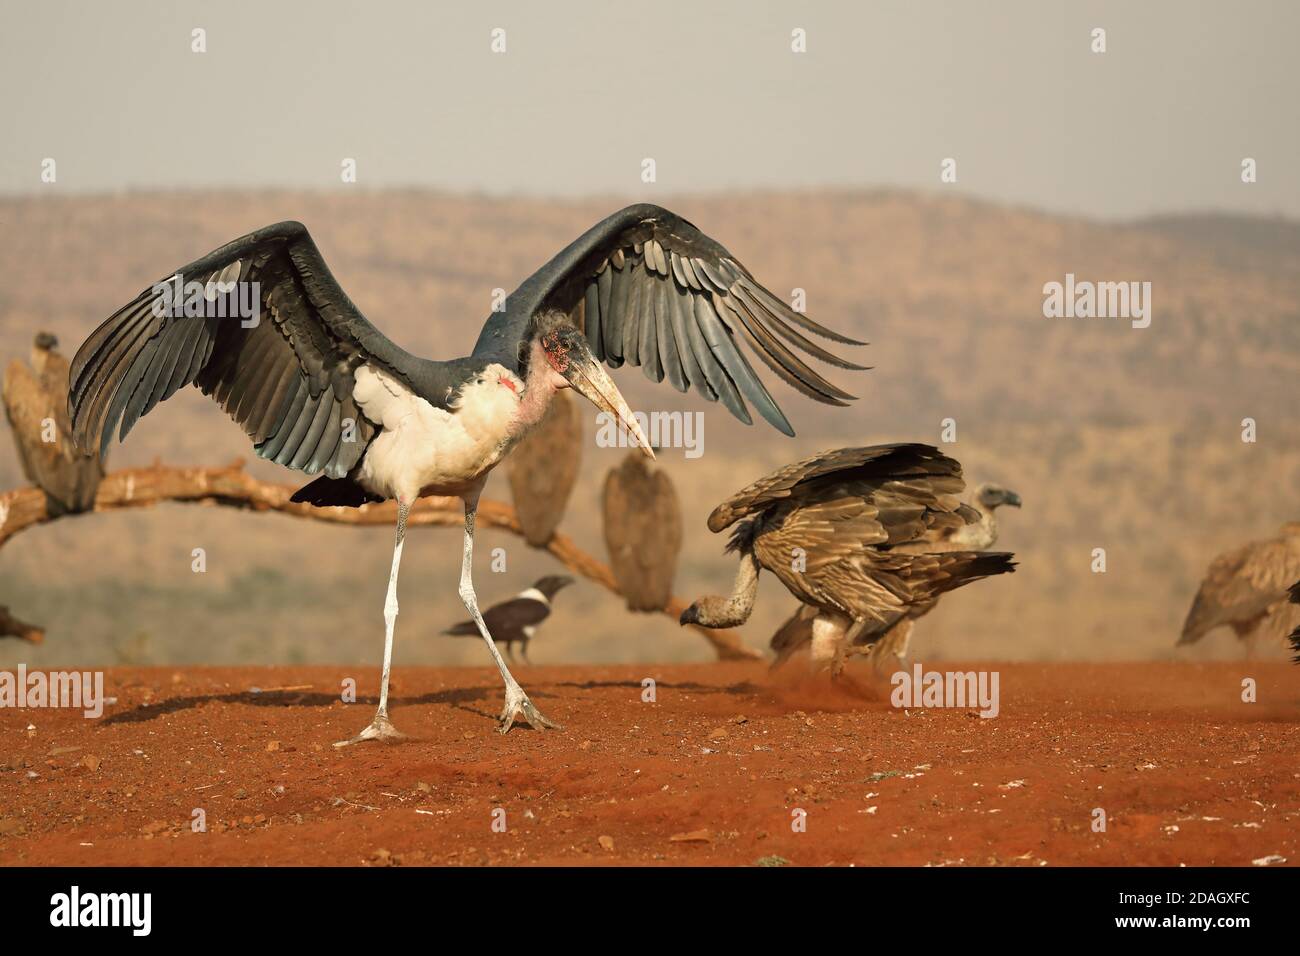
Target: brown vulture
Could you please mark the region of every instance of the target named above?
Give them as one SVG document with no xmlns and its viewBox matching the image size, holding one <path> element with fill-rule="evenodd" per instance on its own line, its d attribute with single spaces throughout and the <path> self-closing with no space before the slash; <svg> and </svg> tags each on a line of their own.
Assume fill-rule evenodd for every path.
<svg viewBox="0 0 1300 956">
<path fill-rule="evenodd" d="M 732 596 L 700 598 L 683 613 L 681 622 L 728 628 L 744 622 L 750 615 L 761 568 L 771 571 L 806 607 L 799 612 L 810 623 L 813 669 L 829 666 L 833 675 L 840 671 L 850 648 L 867 632 L 883 633 L 919 606 L 930 604 L 942 593 L 987 576 L 1014 570 L 1011 553 L 963 551 L 911 553 L 907 546 L 978 521 L 980 514 L 957 499 L 964 486 L 959 462 L 924 444 L 890 444 L 829 451 L 786 467 L 742 490 L 712 511 L 707 526 L 716 533 L 735 524 L 727 550 L 740 553 L 741 561 Z"/>
<path fill-rule="evenodd" d="M 1194 644 L 1209 632 L 1221 626 L 1230 626 L 1239 640 L 1247 641 L 1250 648 L 1261 635 L 1269 642 L 1284 643 L 1292 630 L 1300 624 L 1300 608 L 1288 601 L 1288 589 L 1300 576 L 1300 521 L 1284 524 L 1276 537 L 1248 543 L 1220 554 L 1211 563 L 1188 613 L 1178 645 Z"/>
</svg>

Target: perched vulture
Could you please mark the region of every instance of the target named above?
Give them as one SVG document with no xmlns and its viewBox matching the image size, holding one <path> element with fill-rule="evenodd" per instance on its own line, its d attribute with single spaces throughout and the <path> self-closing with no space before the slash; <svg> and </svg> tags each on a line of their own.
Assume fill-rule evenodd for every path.
<svg viewBox="0 0 1300 956">
<path fill-rule="evenodd" d="M 1293 628 L 1300 624 L 1300 608 L 1286 600 L 1288 588 L 1300 577 L 1300 521 L 1282 525 L 1278 537 L 1249 543 L 1223 553 L 1213 560 L 1188 613 L 1178 645 L 1194 643 L 1219 626 L 1231 626 L 1239 640 L 1254 642 L 1262 633 L 1269 642 L 1284 642 Z"/>
<path fill-rule="evenodd" d="M 604 485 L 603 504 L 604 535 L 614 576 L 630 611 L 661 611 L 670 600 L 682 535 L 682 521 L 680 505 L 674 486 L 666 473 L 649 467 L 639 454 L 631 451 L 622 464 L 608 472 Z"/>
<path fill-rule="evenodd" d="M 535 547 L 544 547 L 560 524 L 579 471 L 582 452 L 582 422 L 579 408 L 566 391 L 559 391 L 555 395 L 546 413 L 537 426 L 519 442 L 506 462 L 507 474 L 516 513 L 526 540 Z"/>
<path fill-rule="evenodd" d="M 551 604 L 558 591 L 573 583 L 573 578 L 566 576 L 546 576 L 511 599 L 496 604 L 483 611 L 483 618 L 496 643 L 506 645 L 506 653 L 512 663 L 514 662 L 513 644 L 520 643 L 522 660 L 528 664 L 527 648 L 538 627 L 551 614 Z M 479 631 L 473 619 L 457 623 L 443 631 L 444 635 L 478 637 Z"/>
<path fill-rule="evenodd" d="M 732 596 L 699 599 L 683 613 L 680 621 L 724 629 L 745 622 L 751 613 L 760 569 L 768 569 L 805 605 L 782 631 L 796 631 L 805 619 L 810 627 L 813 669 L 829 666 L 833 676 L 840 671 L 851 647 L 867 632 L 883 633 L 919 606 L 930 605 L 943 593 L 984 577 L 1014 571 L 1011 553 L 963 551 L 910 553 L 905 546 L 940 536 L 980 520 L 980 514 L 957 499 L 964 486 L 958 462 L 923 444 L 891 444 L 830 451 L 790 465 L 740 491 L 713 511 L 707 523 L 715 533 L 735 524 L 727 550 L 740 553 L 741 562 Z"/>
<path fill-rule="evenodd" d="M 69 380 L 69 361 L 57 351 L 57 339 L 51 334 L 42 331 L 35 337 L 30 368 L 15 358 L 6 369 L 2 398 L 25 477 L 46 493 L 47 509 L 51 515 L 80 512 L 92 509 L 98 486 L 104 474 L 102 460 L 81 455 L 74 446 L 67 407 Z"/>
</svg>

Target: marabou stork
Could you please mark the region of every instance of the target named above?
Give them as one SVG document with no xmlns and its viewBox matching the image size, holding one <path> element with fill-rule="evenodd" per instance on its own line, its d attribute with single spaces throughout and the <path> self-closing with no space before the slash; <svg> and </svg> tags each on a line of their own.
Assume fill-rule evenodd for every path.
<svg viewBox="0 0 1300 956">
<path fill-rule="evenodd" d="M 919 539 L 892 548 L 895 552 L 912 554 L 988 550 L 996 543 L 998 535 L 996 510 L 1004 505 L 1019 508 L 1023 502 L 1017 493 L 992 483 L 983 483 L 977 487 L 973 498 L 979 519 L 959 526 L 944 525 L 933 528 Z M 856 638 L 850 652 L 869 655 L 878 669 L 889 659 L 904 660 L 916 621 L 934 609 L 940 596 L 936 595 L 933 599 L 913 606 L 903 618 L 885 629 L 867 627 Z M 811 641 L 816 609 L 803 604 L 773 635 L 771 646 L 776 655 L 772 668 L 779 667 L 793 654 Z"/>
<path fill-rule="evenodd" d="M 1270 640 L 1287 640 L 1289 632 L 1300 624 L 1300 608 L 1288 601 L 1288 587 L 1300 577 L 1300 521 L 1282 525 L 1277 537 L 1248 543 L 1220 554 L 1211 563 L 1188 612 L 1178 646 L 1194 643 L 1219 626 L 1230 626 L 1239 640 L 1247 642 L 1248 651 L 1258 636 L 1263 633 Z"/>
<path fill-rule="evenodd" d="M 511 598 L 493 605 L 483 612 L 483 618 L 496 644 L 505 644 L 507 656 L 514 663 L 513 646 L 518 642 L 523 662 L 530 663 L 527 652 L 529 642 L 536 634 L 537 629 L 550 615 L 554 598 L 560 590 L 574 583 L 572 576 L 552 575 L 540 578 L 533 585 Z M 478 636 L 477 625 L 472 619 L 454 624 L 441 633 L 451 636 Z"/>
<path fill-rule="evenodd" d="M 766 567 L 810 610 L 813 669 L 829 665 L 833 676 L 839 673 L 849 648 L 865 630 L 890 628 L 915 608 L 937 599 L 938 595 L 984 577 L 1014 571 L 1011 553 L 987 552 L 908 553 L 905 546 L 950 529 L 957 530 L 980 516 L 956 497 L 963 487 L 959 462 L 924 444 L 891 444 L 830 451 L 787 466 L 738 492 L 711 513 L 707 526 L 716 533 L 737 523 L 726 550 L 740 552 L 741 561 L 732 596 L 701 598 L 683 612 L 681 622 L 724 628 L 742 624 L 751 614 L 760 570 Z"/>
<path fill-rule="evenodd" d="M 816 401 L 839 406 L 852 399 L 800 360 L 783 341 L 838 368 L 860 369 L 807 339 L 796 327 L 839 343 L 860 344 L 799 315 L 761 285 L 724 247 L 666 209 L 644 204 L 627 207 L 596 224 L 531 276 L 487 319 L 469 356 L 429 361 L 402 350 L 366 319 L 335 281 L 305 226 L 292 221 L 270 226 L 221 247 L 139 294 L 92 333 L 75 357 L 68 402 L 79 446 L 106 452 L 115 430 L 122 439 L 142 416 L 185 384 L 196 384 L 245 429 L 259 456 L 319 477 L 298 491 L 293 499 L 327 507 L 396 498 L 399 515 L 385 608 L 385 646 L 379 705 L 373 722 L 347 743 L 400 736 L 389 720 L 387 694 L 397 605 L 396 583 L 408 511 L 420 495 L 456 495 L 465 501 L 464 546 L 459 593 L 506 684 L 500 731 L 507 732 L 519 714 L 536 729 L 554 725 L 537 711 L 502 659 L 477 606 L 471 575 L 475 509 L 488 473 L 544 415 L 556 390 L 571 387 L 622 423 L 637 444 L 653 457 L 638 423 L 601 363 L 640 365 L 648 377 L 723 403 L 739 420 L 751 422 L 746 401 L 782 433 L 794 432 L 738 346 L 741 339 L 782 379 Z"/>
<path fill-rule="evenodd" d="M 52 333 L 40 332 L 34 338 L 30 368 L 15 358 L 6 369 L 3 384 L 3 402 L 24 475 L 45 493 L 48 513 L 52 516 L 90 510 L 93 506 L 98 487 L 104 475 L 103 462 L 80 455 L 74 444 L 66 400 L 69 384 L 69 362 L 57 350 L 57 339 Z"/>
</svg>

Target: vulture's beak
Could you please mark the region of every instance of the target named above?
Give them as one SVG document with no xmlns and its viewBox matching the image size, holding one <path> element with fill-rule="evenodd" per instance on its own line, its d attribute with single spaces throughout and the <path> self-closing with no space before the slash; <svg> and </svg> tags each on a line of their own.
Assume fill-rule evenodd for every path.
<svg viewBox="0 0 1300 956">
<path fill-rule="evenodd" d="M 564 343 L 567 347 L 563 364 L 555 363 L 556 369 L 574 389 L 602 410 L 618 419 L 643 451 L 651 460 L 655 460 L 655 454 L 631 410 L 603 366 L 592 353 L 581 334 L 575 333 Z"/>
<path fill-rule="evenodd" d="M 1016 493 L 1012 491 L 1005 491 L 1003 498 L 1003 502 L 1004 504 L 1019 508 L 1022 504 L 1021 497 Z"/>
</svg>

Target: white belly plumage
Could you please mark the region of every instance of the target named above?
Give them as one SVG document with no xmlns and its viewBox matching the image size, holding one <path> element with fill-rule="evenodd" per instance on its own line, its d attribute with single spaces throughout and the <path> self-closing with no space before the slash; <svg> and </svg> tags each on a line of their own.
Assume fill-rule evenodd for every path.
<svg viewBox="0 0 1300 956">
<path fill-rule="evenodd" d="M 445 411 L 416 395 L 384 371 L 363 365 L 355 373 L 354 397 L 363 414 L 381 428 L 367 450 L 356 478 L 363 487 L 380 496 L 411 501 L 421 494 L 459 494 L 476 486 L 509 450 L 515 439 L 514 428 L 524 384 L 504 366 L 491 365 L 479 376 L 462 387 L 453 403 L 454 411 Z"/>
</svg>

